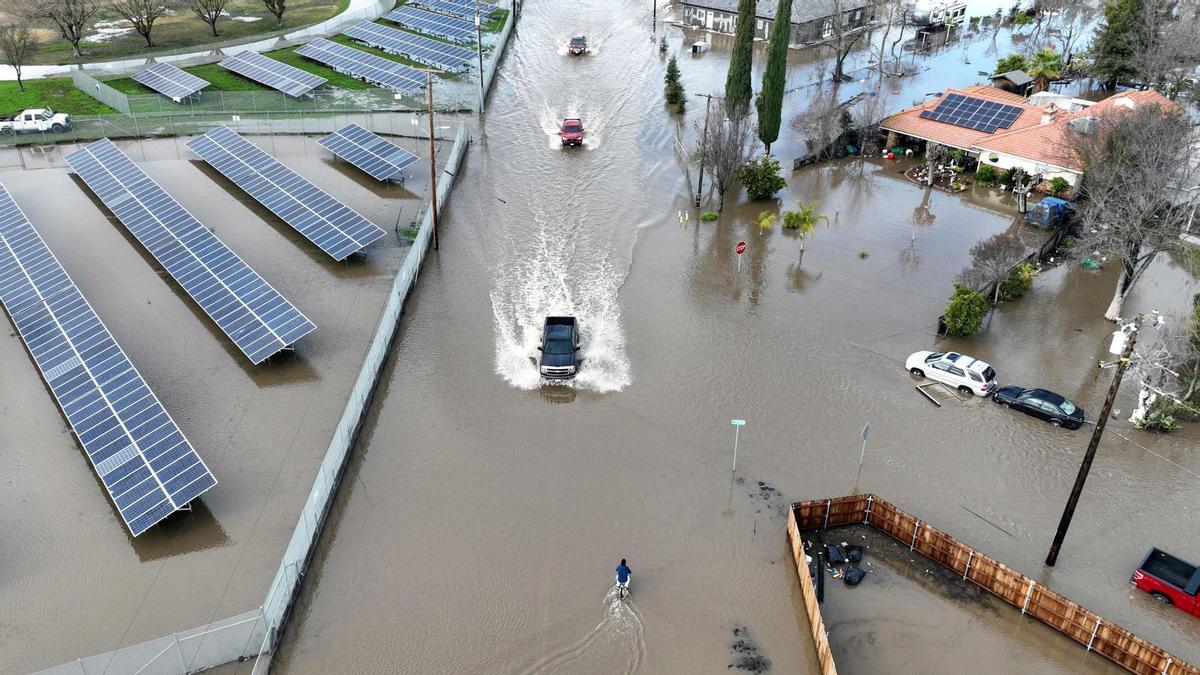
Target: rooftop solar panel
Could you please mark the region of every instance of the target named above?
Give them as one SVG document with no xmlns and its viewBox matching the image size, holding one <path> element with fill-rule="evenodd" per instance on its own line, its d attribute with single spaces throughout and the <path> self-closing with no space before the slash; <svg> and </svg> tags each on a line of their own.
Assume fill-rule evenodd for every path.
<svg viewBox="0 0 1200 675">
<path fill-rule="evenodd" d="M 319 37 L 297 49 L 296 53 L 329 66 L 337 71 L 397 92 L 413 92 L 424 88 L 427 80 L 426 74 L 397 62 Z"/>
<path fill-rule="evenodd" d="M 472 0 L 409 0 L 408 5 L 421 7 L 452 16 L 461 17 L 475 17 L 476 2 Z M 485 19 L 502 8 L 494 4 L 478 2 L 480 16 Z"/>
<path fill-rule="evenodd" d="M 319 144 L 378 180 L 384 181 L 397 179 L 405 168 L 418 161 L 418 156 L 355 124 L 351 124 L 319 140 Z"/>
<path fill-rule="evenodd" d="M 407 28 L 429 35 L 465 44 L 472 43 L 476 40 L 476 31 L 473 21 L 449 16 L 407 6 L 401 6 L 381 17 Z"/>
<path fill-rule="evenodd" d="M 993 133 L 999 128 L 1008 129 L 1024 110 L 1020 107 L 957 94 L 947 94 L 934 109 L 923 111 L 918 115 L 922 118 L 950 124 L 964 128 Z"/>
<path fill-rule="evenodd" d="M 87 145 L 64 159 L 106 206 L 249 358 L 255 365 L 291 345 L 316 328 L 311 322 L 106 138 Z"/>
<path fill-rule="evenodd" d="M 476 55 L 474 51 L 461 47 L 368 21 L 364 21 L 345 30 L 343 34 L 353 39 L 392 54 L 400 55 L 415 61 L 447 71 L 465 71 Z"/>
<path fill-rule="evenodd" d="M 132 536 L 138 536 L 218 483 L 17 204 L 0 185 L 0 299 Z"/>
<path fill-rule="evenodd" d="M 205 87 L 209 86 L 209 82 L 184 71 L 169 63 L 159 62 L 135 74 L 132 79 L 178 102 L 198 92 Z"/>
<path fill-rule="evenodd" d="M 327 81 L 326 79 L 257 53 L 248 51 L 244 51 L 220 61 L 219 65 L 255 81 L 295 97 L 307 95 Z"/>
<path fill-rule="evenodd" d="M 220 126 L 188 142 L 186 146 L 336 260 L 342 260 L 384 236 L 386 232 L 227 127 Z"/>
</svg>

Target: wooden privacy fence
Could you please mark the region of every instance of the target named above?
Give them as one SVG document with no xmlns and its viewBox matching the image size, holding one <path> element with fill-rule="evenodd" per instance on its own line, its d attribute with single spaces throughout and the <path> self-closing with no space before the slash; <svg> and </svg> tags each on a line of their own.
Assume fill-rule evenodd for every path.
<svg viewBox="0 0 1200 675">
<path fill-rule="evenodd" d="M 837 672 L 820 609 L 815 588 L 797 524 L 795 511 L 789 511 L 788 534 L 800 582 L 803 599 L 822 675 L 836 675 Z"/>
<path fill-rule="evenodd" d="M 1151 643 L 965 544 L 875 495 L 866 494 L 829 499 L 794 503 L 789 517 L 789 534 L 803 590 L 812 586 L 799 532 L 853 524 L 869 525 L 984 589 L 1027 614 L 1132 672 L 1141 675 L 1200 675 L 1200 670 Z M 809 601 L 807 592 L 805 598 L 819 658 L 828 645 L 818 608 L 808 608 Z"/>
</svg>

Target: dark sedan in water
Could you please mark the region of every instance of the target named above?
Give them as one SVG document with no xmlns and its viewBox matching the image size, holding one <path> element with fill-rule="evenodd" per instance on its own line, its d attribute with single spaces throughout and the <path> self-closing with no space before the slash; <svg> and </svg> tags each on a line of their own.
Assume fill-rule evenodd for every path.
<svg viewBox="0 0 1200 675">
<path fill-rule="evenodd" d="M 1052 425 L 1075 429 L 1079 428 L 1085 420 L 1084 411 L 1066 398 L 1056 393 L 1042 389 L 1026 389 L 1015 386 L 1006 386 L 997 390 L 993 396 L 993 401 L 1000 405 L 1012 408 L 1041 419 L 1049 421 Z"/>
</svg>

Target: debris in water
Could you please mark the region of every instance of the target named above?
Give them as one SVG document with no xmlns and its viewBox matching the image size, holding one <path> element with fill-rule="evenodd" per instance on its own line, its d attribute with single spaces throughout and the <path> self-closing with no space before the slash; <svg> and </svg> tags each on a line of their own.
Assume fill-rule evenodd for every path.
<svg viewBox="0 0 1200 675">
<path fill-rule="evenodd" d="M 758 646 L 749 633 L 747 628 L 739 624 L 735 624 L 732 630 L 734 638 L 730 647 L 734 657 L 733 663 L 729 664 L 727 668 L 759 674 L 769 672 L 771 665 L 770 660 L 762 654 Z"/>
</svg>

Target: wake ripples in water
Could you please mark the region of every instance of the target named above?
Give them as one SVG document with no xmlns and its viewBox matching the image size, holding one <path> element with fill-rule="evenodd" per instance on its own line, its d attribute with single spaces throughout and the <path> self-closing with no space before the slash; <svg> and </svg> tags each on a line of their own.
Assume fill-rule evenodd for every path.
<svg viewBox="0 0 1200 675">
<path fill-rule="evenodd" d="M 636 673 L 645 654 L 644 629 L 640 612 L 628 601 L 619 600 L 615 584 L 604 597 L 605 617 L 592 631 L 575 643 L 547 656 L 524 672 L 531 674 L 552 673 L 556 675 L 564 675 L 572 673 Z"/>
</svg>

